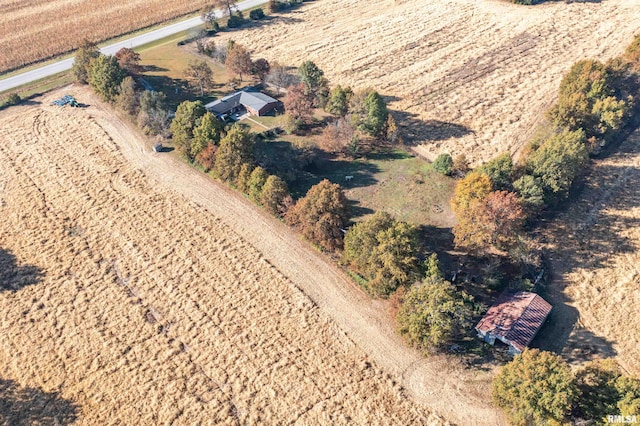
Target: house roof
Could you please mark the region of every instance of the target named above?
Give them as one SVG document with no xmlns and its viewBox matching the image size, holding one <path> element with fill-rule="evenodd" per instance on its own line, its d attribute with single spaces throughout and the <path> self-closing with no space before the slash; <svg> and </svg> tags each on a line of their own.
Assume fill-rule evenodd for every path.
<svg viewBox="0 0 640 426">
<path fill-rule="evenodd" d="M 553 307 L 537 294 L 530 292 L 504 292 L 476 326 L 476 330 L 502 338 L 512 344 L 517 350 L 522 351 L 532 341 Z"/>
<path fill-rule="evenodd" d="M 278 102 L 277 100 L 265 94 L 258 92 L 252 92 L 243 90 L 224 97 L 205 105 L 206 109 L 216 114 L 224 114 L 241 105 L 259 111 L 267 105 Z"/>
</svg>

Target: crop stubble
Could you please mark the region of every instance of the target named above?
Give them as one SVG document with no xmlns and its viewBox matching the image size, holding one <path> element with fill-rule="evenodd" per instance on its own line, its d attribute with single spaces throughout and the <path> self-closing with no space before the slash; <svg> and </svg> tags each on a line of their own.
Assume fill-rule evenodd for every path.
<svg viewBox="0 0 640 426">
<path fill-rule="evenodd" d="M 221 37 L 229 37 L 249 47 L 256 56 L 298 66 L 303 60 L 313 60 L 323 69 L 333 84 L 350 85 L 356 88 L 374 87 L 389 98 L 391 109 L 395 110 L 421 154 L 431 159 L 445 151 L 455 156 L 463 153 L 476 164 L 505 151 L 516 152 L 527 140 L 556 96 L 561 77 L 575 61 L 587 58 L 607 59 L 620 54 L 640 29 L 640 2 L 636 0 L 610 0 L 599 2 L 549 2 L 531 7 L 511 4 L 507 1 L 429 0 L 406 1 L 386 0 L 373 4 L 364 0 L 323 0 L 306 4 L 298 10 L 288 13 L 268 24 Z"/>
<path fill-rule="evenodd" d="M 0 291 L 0 365 L 4 378 L 48 392 L 55 391 L 79 407 L 81 424 L 111 424 L 134 421 L 141 424 L 288 423 L 379 423 L 412 424 L 438 421 L 404 396 L 403 391 L 316 306 L 253 247 L 214 216 L 147 178 L 143 172 L 126 162 L 112 138 L 91 115 L 93 110 L 62 109 L 47 105 L 60 91 L 41 99 L 43 104 L 25 105 L 0 112 L 0 216 L 0 249 L 9 251 L 17 258 L 17 269 L 32 264 L 45 272 L 41 281 L 17 290 Z"/>
<path fill-rule="evenodd" d="M 15 68 L 75 49 L 84 38 L 97 42 L 158 23 L 199 10 L 208 2 L 204 0 L 189 1 L 185 0 L 166 1 L 158 0 L 102 0 L 98 1 L 84 0 L 0 0 L 0 53 L 0 72 Z"/>
</svg>

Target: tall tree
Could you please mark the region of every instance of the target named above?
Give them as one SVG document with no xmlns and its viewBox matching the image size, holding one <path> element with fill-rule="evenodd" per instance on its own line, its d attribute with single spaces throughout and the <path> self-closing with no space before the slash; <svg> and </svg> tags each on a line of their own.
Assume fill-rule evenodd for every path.
<svg viewBox="0 0 640 426">
<path fill-rule="evenodd" d="M 280 94 L 280 91 L 289 87 L 296 84 L 297 77 L 291 74 L 287 68 L 276 62 L 271 64 L 270 71 L 266 79 L 270 83 L 276 86 L 278 94 Z"/>
<path fill-rule="evenodd" d="M 251 73 L 259 78 L 260 82 L 264 83 L 266 78 L 270 71 L 270 64 L 265 58 L 260 58 L 253 62 L 252 70 Z"/>
<path fill-rule="evenodd" d="M 251 199 L 256 202 L 259 203 L 261 199 L 261 195 L 263 187 L 269 175 L 262 167 L 258 166 L 251 173 L 249 177 L 248 184 L 248 194 Z"/>
<path fill-rule="evenodd" d="M 311 123 L 313 111 L 313 102 L 305 91 L 305 86 L 301 82 L 300 84 L 290 87 L 284 99 L 284 106 L 288 115 L 301 124 L 306 124 Z"/>
<path fill-rule="evenodd" d="M 332 153 L 345 152 L 355 136 L 355 130 L 348 120 L 341 118 L 327 125 L 323 130 L 320 141 L 320 146 L 325 150 Z"/>
<path fill-rule="evenodd" d="M 129 48 L 124 47 L 116 52 L 115 56 L 118 61 L 119 66 L 129 73 L 134 75 L 142 72 L 143 68 L 140 64 L 141 59 L 140 54 Z"/>
<path fill-rule="evenodd" d="M 72 68 L 73 73 L 77 82 L 84 84 L 88 84 L 89 74 L 88 76 L 90 62 L 94 59 L 98 57 L 100 53 L 97 45 L 89 40 L 85 39 L 78 48 Z"/>
<path fill-rule="evenodd" d="M 88 82 L 103 99 L 110 102 L 114 100 L 118 93 L 120 85 L 127 74 L 120 67 L 116 58 L 112 56 L 101 55 L 91 61 L 89 71 Z"/>
<path fill-rule="evenodd" d="M 228 49 L 225 64 L 228 69 L 237 75 L 239 75 L 241 82 L 243 78 L 243 74 L 251 74 L 253 63 L 249 53 L 246 48 L 238 43 L 234 43 L 231 49 Z"/>
<path fill-rule="evenodd" d="M 367 280 L 366 288 L 373 294 L 377 296 L 387 296 L 400 286 L 412 284 L 419 276 L 419 266 L 417 260 L 417 256 L 420 246 L 416 228 L 408 223 L 393 219 L 388 213 L 379 211 L 364 221 L 358 223 L 350 228 L 345 237 L 344 243 L 343 262 Z"/>
<path fill-rule="evenodd" d="M 166 96 L 163 92 L 149 91 L 143 91 L 140 95 L 140 106 L 137 118 L 138 124 L 146 134 L 155 135 L 160 135 L 168 138 L 171 119 L 166 103 Z"/>
<path fill-rule="evenodd" d="M 298 69 L 298 73 L 301 82 L 304 86 L 306 95 L 313 101 L 314 105 L 322 107 L 326 102 L 328 95 L 328 80 L 324 77 L 324 73 L 313 61 L 305 61 Z"/>
<path fill-rule="evenodd" d="M 521 355 L 517 355 L 514 360 L 504 366 L 493 381 L 493 399 L 499 407 L 503 408 L 514 425 L 547 424 L 551 421 L 560 422 L 566 420 L 577 393 L 570 368 L 560 356 L 535 349 L 526 349 Z"/>
<path fill-rule="evenodd" d="M 385 125 L 387 121 L 388 113 L 386 103 L 377 91 L 372 91 L 365 97 L 366 117 L 361 126 L 363 130 L 371 135 L 380 139 L 384 137 L 385 133 Z"/>
<path fill-rule="evenodd" d="M 553 201 L 566 196 L 574 180 L 584 169 L 588 162 L 588 153 L 585 145 L 586 137 L 583 130 L 568 131 L 555 135 L 544 141 L 540 147 L 529 155 L 526 160 L 527 167 L 535 177 L 539 179 L 548 200 Z"/>
<path fill-rule="evenodd" d="M 209 90 L 213 84 L 213 72 L 206 60 L 196 60 L 195 61 L 191 61 L 185 71 L 185 76 L 191 85 L 200 90 L 200 96 L 204 96 L 205 90 Z"/>
<path fill-rule="evenodd" d="M 235 184 L 243 165 L 253 163 L 254 159 L 254 137 L 249 131 L 238 125 L 234 125 L 220 141 L 220 145 L 216 154 L 216 161 L 214 170 L 217 176 L 223 181 Z"/>
<path fill-rule="evenodd" d="M 490 178 L 495 189 L 504 190 L 508 189 L 512 186 L 513 164 L 510 154 L 506 152 L 493 159 L 479 167 L 477 171 L 485 174 Z"/>
<path fill-rule="evenodd" d="M 199 123 L 193 131 L 193 140 L 191 144 L 191 153 L 194 157 L 198 155 L 202 149 L 205 149 L 209 144 L 218 145 L 224 128 L 223 124 L 210 112 L 206 112 L 199 121 Z"/>
<path fill-rule="evenodd" d="M 120 85 L 116 99 L 116 105 L 122 110 L 128 114 L 134 116 L 138 113 L 139 107 L 139 97 L 136 91 L 136 84 L 131 76 L 126 76 L 123 80 Z"/>
<path fill-rule="evenodd" d="M 339 85 L 338 85 L 332 89 L 332 90 L 325 106 L 325 111 L 329 113 L 340 117 L 344 117 L 348 112 L 350 98 L 354 94 L 350 87 L 343 88 Z"/>
<path fill-rule="evenodd" d="M 454 286 L 441 278 L 436 276 L 426 278 L 423 282 L 412 286 L 404 296 L 396 319 L 398 323 L 398 330 L 412 345 L 425 352 L 432 352 L 451 342 L 459 331 L 468 328 L 471 313 L 466 300 L 471 299 L 465 294 L 458 294 Z"/>
<path fill-rule="evenodd" d="M 218 20 L 219 16 L 216 9 L 213 5 L 207 5 L 202 9 L 201 14 L 201 18 L 204 22 L 208 24 L 210 30 L 218 32 L 219 28 Z"/>
<path fill-rule="evenodd" d="M 285 206 L 284 200 L 290 195 L 286 183 L 279 177 L 274 175 L 270 175 L 265 182 L 260 195 L 260 202 L 265 209 L 274 215 L 278 215 L 282 213 Z"/>
<path fill-rule="evenodd" d="M 184 101 L 178 107 L 170 127 L 173 141 L 177 149 L 191 161 L 195 158 L 196 153 L 194 153 L 192 145 L 194 137 L 194 130 L 200 125 L 201 119 L 207 111 L 201 101 Z"/>
<path fill-rule="evenodd" d="M 297 227 L 306 238 L 328 250 L 332 250 L 342 247 L 343 239 L 343 230 L 349 220 L 347 201 L 343 191 L 338 184 L 333 184 L 326 179 L 310 188 L 306 195 L 297 202 L 287 213 L 286 219 L 289 224 Z"/>
<path fill-rule="evenodd" d="M 236 4 L 238 0 L 213 0 L 212 2 L 213 6 L 217 9 L 221 9 L 223 16 L 231 16 L 233 15 L 233 11 L 237 8 Z"/>
</svg>

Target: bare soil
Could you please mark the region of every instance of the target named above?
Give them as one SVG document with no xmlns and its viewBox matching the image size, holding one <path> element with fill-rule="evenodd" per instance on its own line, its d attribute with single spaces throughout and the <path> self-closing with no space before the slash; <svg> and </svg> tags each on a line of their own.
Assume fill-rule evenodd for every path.
<svg viewBox="0 0 640 426">
<path fill-rule="evenodd" d="M 221 42 L 230 37 L 247 46 L 255 56 L 298 67 L 306 59 L 316 62 L 325 72 L 332 84 L 349 85 L 358 89 L 373 87 L 387 97 L 418 152 L 431 160 L 444 151 L 454 155 L 464 153 L 475 165 L 506 151 L 515 153 L 527 141 L 547 109 L 555 100 L 561 77 L 575 61 L 587 58 L 606 60 L 620 54 L 640 29 L 640 0 L 613 0 L 586 2 L 547 2 L 531 7 L 493 0 L 418 0 L 412 1 L 384 0 L 373 3 L 365 0 L 323 0 L 307 3 L 302 7 L 246 30 L 221 35 Z"/>
<path fill-rule="evenodd" d="M 65 408 L 55 420 L 59 423 L 77 417 L 80 424 L 138 423 L 143 424 L 269 423 L 326 424 L 443 424 L 447 420 L 460 424 L 502 424 L 502 416 L 490 405 L 489 385 L 492 371 L 466 371 L 457 361 L 441 356 L 426 358 L 405 346 L 388 322 L 385 303 L 370 300 L 324 257 L 285 226 L 234 193 L 167 153 L 153 153 L 148 142 L 84 88 L 69 87 L 0 112 L 0 261 L 3 273 L 0 294 L 0 377 L 17 390 L 36 389 L 30 411 L 51 420 L 52 412 L 45 410 L 47 398 Z M 90 107 L 79 109 L 53 107 L 48 103 L 68 92 Z"/>
</svg>

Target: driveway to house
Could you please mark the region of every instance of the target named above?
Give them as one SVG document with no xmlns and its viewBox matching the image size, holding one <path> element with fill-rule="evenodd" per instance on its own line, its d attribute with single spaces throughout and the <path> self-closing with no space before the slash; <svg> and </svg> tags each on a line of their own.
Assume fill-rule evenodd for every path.
<svg viewBox="0 0 640 426">
<path fill-rule="evenodd" d="M 106 55 L 113 55 L 123 47 L 132 48 L 138 47 L 198 26 L 203 23 L 202 19 L 198 16 L 165 26 L 155 30 L 109 45 L 101 49 L 101 52 Z M 0 93 L 71 69 L 74 59 L 68 58 L 22 73 L 6 78 L 0 80 Z M 259 5 L 265 3 L 265 0 L 245 0 L 237 4 L 238 9 L 245 10 Z M 216 14 L 221 17 L 221 12 L 219 9 Z"/>
</svg>

